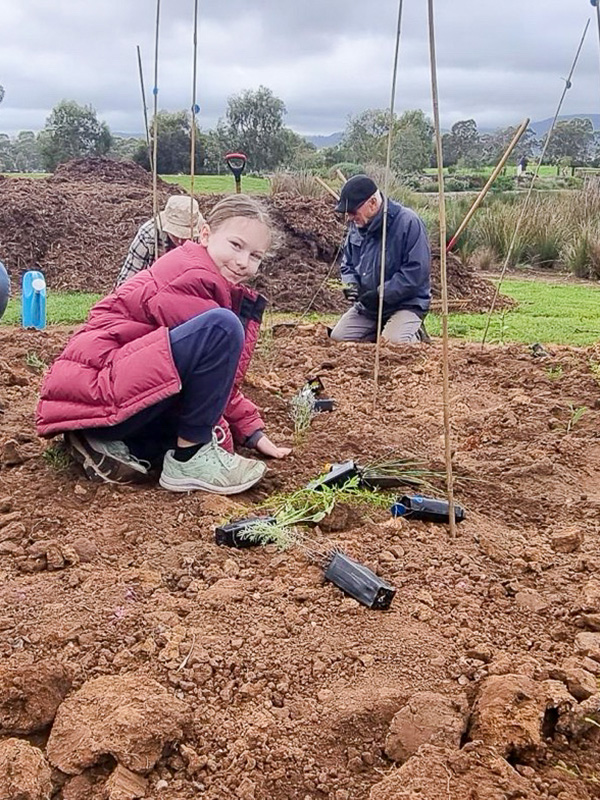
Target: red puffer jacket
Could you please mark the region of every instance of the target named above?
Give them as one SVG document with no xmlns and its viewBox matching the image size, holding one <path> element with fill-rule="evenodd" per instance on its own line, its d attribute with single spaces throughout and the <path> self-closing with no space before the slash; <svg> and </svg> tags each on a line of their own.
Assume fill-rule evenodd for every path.
<svg viewBox="0 0 600 800">
<path fill-rule="evenodd" d="M 237 442 L 241 442 L 264 426 L 257 408 L 239 389 L 255 347 L 266 299 L 246 287 L 231 284 L 222 277 L 204 246 L 189 242 L 162 256 L 150 269 L 138 273 L 94 306 L 86 323 L 76 331 L 45 377 L 37 410 L 36 421 L 38 433 L 47 437 L 64 431 L 114 425 L 180 391 L 180 379 L 172 357 L 168 330 L 210 309 L 221 307 L 232 310 L 241 320 L 245 330 L 245 343 L 234 387 L 225 412 L 225 417 Z"/>
</svg>

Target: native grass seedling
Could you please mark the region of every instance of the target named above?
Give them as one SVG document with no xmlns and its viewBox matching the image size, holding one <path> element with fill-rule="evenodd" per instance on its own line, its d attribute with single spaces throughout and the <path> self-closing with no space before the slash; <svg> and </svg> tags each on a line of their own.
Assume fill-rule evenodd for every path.
<svg viewBox="0 0 600 800">
<path fill-rule="evenodd" d="M 58 472 L 64 471 L 70 467 L 73 461 L 63 442 L 58 442 L 51 445 L 43 452 L 42 457 L 51 468 Z"/>
<path fill-rule="evenodd" d="M 553 381 L 558 380 L 563 377 L 564 372 L 563 371 L 562 365 L 559 364 L 555 367 L 546 367 L 545 372 L 548 378 Z"/>
<path fill-rule="evenodd" d="M 315 407 L 315 395 L 309 385 L 305 385 L 290 399 L 290 413 L 294 427 L 294 439 L 297 444 L 303 439 L 311 424 L 313 418 L 316 412 Z"/>
<path fill-rule="evenodd" d="M 567 422 L 566 431 L 568 433 L 570 433 L 588 410 L 586 406 L 575 407 L 573 403 L 569 403 L 568 408 L 570 416 Z"/>
<path fill-rule="evenodd" d="M 42 373 L 47 367 L 47 363 L 34 351 L 27 352 L 27 354 L 25 359 L 27 366 L 31 368 L 38 373 Z"/>
</svg>

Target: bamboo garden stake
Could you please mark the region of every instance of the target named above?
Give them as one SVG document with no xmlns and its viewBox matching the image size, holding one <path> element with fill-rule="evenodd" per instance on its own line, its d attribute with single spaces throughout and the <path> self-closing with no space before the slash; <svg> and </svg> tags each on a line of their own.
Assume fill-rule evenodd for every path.
<svg viewBox="0 0 600 800">
<path fill-rule="evenodd" d="M 443 411 L 447 494 L 449 506 L 449 520 L 450 534 L 453 539 L 456 534 L 456 527 L 453 488 L 451 433 L 449 402 L 449 354 L 448 331 L 448 297 L 446 263 L 446 218 L 445 207 L 442 138 L 439 111 L 439 105 L 435 37 L 434 9 L 433 0 L 428 0 L 429 34 L 431 69 L 431 79 L 439 189 L 440 264 L 440 269 L 442 304 L 442 323 Z"/>
</svg>

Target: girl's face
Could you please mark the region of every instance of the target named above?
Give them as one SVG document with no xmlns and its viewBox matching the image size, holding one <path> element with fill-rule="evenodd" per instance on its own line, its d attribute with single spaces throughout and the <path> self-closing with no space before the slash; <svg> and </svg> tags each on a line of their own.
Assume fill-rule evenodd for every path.
<svg viewBox="0 0 600 800">
<path fill-rule="evenodd" d="M 251 279 L 257 272 L 262 259 L 266 253 L 271 241 L 271 237 L 269 229 L 265 224 L 255 219 L 244 217 L 233 217 L 224 221 L 216 228 L 211 230 L 208 224 L 203 225 L 200 236 L 200 242 L 206 247 L 209 254 L 219 271 L 225 279 L 232 283 L 237 284 Z"/>
</svg>

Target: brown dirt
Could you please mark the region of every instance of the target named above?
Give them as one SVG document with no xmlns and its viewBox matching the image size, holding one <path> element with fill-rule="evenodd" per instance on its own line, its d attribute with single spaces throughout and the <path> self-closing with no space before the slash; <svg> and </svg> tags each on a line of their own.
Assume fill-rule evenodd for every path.
<svg viewBox="0 0 600 800">
<path fill-rule="evenodd" d="M 40 179 L 0 177 L 0 257 L 16 282 L 25 270 L 42 269 L 50 287 L 54 291 L 83 291 L 104 293 L 111 290 L 130 243 L 137 229 L 152 214 L 152 183 L 150 175 L 138 165 L 101 158 L 77 159 L 60 166 L 50 178 Z M 284 311 L 344 311 L 347 307 L 336 284 L 339 274 L 335 261 L 344 237 L 344 225 L 327 199 L 278 194 L 264 199 L 274 218 L 282 246 L 265 262 L 254 285 L 270 299 L 272 309 Z M 489 309 L 494 286 L 463 264 L 455 254 L 448 256 L 449 298 L 463 310 Z M 162 209 L 170 194 L 179 194 L 183 190 L 160 180 L 159 185 L 159 203 Z M 434 298 L 439 298 L 439 253 L 434 250 L 432 271 Z M 198 195 L 197 199 L 203 212 L 207 212 L 222 195 Z M 512 304 L 508 298 L 502 298 L 501 305 Z"/>
<path fill-rule="evenodd" d="M 174 496 L 154 486 L 95 485 L 47 455 L 31 423 L 40 376 L 26 361 L 31 351 L 48 363 L 63 346 L 68 332 L 57 328 L 42 333 L 0 328 L 0 675 L 8 675 L 21 658 L 39 666 L 40 675 L 67 675 L 73 686 L 62 705 L 76 703 L 77 692 L 104 676 L 159 683 L 174 704 L 184 702 L 190 721 L 181 734 L 159 738 L 165 745 L 157 764 L 147 769 L 147 798 L 227 800 L 350 800 L 444 799 L 525 797 L 573 800 L 597 797 L 599 729 L 593 723 L 600 700 L 591 678 L 600 676 L 599 512 L 600 508 L 600 389 L 588 367 L 600 350 L 556 347 L 552 359 L 536 359 L 522 346 L 499 348 L 454 343 L 451 348 L 452 410 L 458 500 L 469 512 L 453 540 L 444 526 L 399 520 L 370 507 L 339 515 L 328 531 L 315 529 L 316 540 L 343 548 L 398 587 L 389 612 L 370 611 L 343 596 L 298 550 L 278 553 L 270 547 L 240 551 L 217 548 L 212 537 L 215 524 L 274 492 L 303 486 L 329 462 L 354 457 L 361 463 L 395 449 L 421 456 L 436 468 L 443 463 L 440 347 L 383 348 L 379 408 L 372 412 L 373 345 L 331 344 L 320 327 L 304 326 L 264 340 L 253 362 L 246 391 L 263 407 L 271 436 L 281 443 L 292 439 L 286 401 L 309 374 L 320 373 L 339 410 L 316 417 L 307 436 L 288 459 L 274 464 L 262 484 L 244 497 L 228 499 L 204 495 Z M 471 720 L 462 741 L 444 749 L 428 744 L 398 768 L 384 752 L 393 716 L 421 692 L 434 692 L 458 703 L 466 694 Z M 55 800 L 99 800 L 135 766 L 145 749 L 135 735 L 134 693 L 124 688 L 113 707 L 119 735 L 132 743 L 118 774 L 113 754 L 74 777 L 53 771 Z M 545 699 L 545 712 L 537 713 L 533 747 L 508 747 L 502 715 L 478 728 L 484 745 L 469 741 L 485 701 L 486 677 L 507 676 L 497 693 L 507 697 L 515 674 L 532 682 Z M 56 721 L 31 737 L 44 754 L 71 741 L 59 725 Z M 527 696 L 514 691 L 513 715 L 524 730 L 531 720 Z M 30 696 L 36 677 L 25 670 L 18 691 Z M 589 409 L 569 432 L 570 405 Z M 556 549 L 555 534 L 567 531 L 571 546 Z M 562 378 L 551 381 L 546 370 L 561 364 Z M 93 738 L 98 721 L 82 716 Z"/>
</svg>

